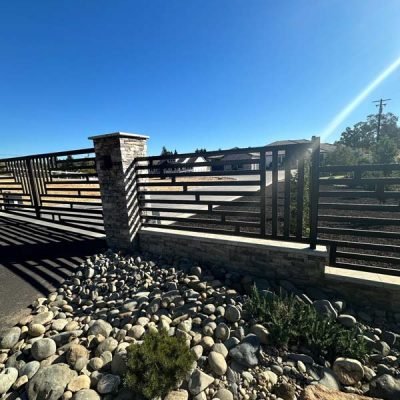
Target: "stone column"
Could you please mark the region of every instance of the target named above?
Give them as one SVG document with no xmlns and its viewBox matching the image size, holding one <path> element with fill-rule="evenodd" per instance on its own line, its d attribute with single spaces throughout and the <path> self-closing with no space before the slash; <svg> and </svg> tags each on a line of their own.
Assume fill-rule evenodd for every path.
<svg viewBox="0 0 400 400">
<path fill-rule="evenodd" d="M 147 142 L 148 136 L 119 132 L 89 137 L 94 143 L 96 158 L 96 167 L 100 186 L 104 218 L 104 225 L 107 243 L 112 250 L 126 250 L 133 249 L 137 243 L 135 236 L 140 227 L 140 219 L 135 166 L 134 162 L 135 158 L 147 155 Z"/>
</svg>

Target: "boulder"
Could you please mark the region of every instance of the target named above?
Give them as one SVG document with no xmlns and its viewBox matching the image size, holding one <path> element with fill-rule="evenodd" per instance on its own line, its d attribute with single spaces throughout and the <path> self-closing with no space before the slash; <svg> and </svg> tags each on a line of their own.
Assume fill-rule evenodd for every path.
<svg viewBox="0 0 400 400">
<path fill-rule="evenodd" d="M 240 344 L 233 348 L 229 351 L 229 355 L 237 362 L 242 365 L 246 367 L 255 367 L 258 363 L 257 353 L 259 349 L 260 345 L 259 339 L 256 335 L 252 334 L 247 336 Z"/>
<path fill-rule="evenodd" d="M 222 354 L 215 351 L 211 351 L 208 357 L 208 362 L 210 366 L 211 369 L 215 374 L 220 376 L 225 374 L 227 370 L 227 364 L 223 355 Z"/>
<path fill-rule="evenodd" d="M 105 337 L 107 338 L 110 334 L 112 330 L 112 326 L 107 322 L 99 319 L 94 322 L 90 327 L 88 331 L 88 335 L 96 335 L 100 334 Z"/>
<path fill-rule="evenodd" d="M 29 400 L 39 400 L 43 399 L 50 400 L 56 400 L 60 399 L 70 381 L 77 376 L 76 372 L 70 369 L 68 365 L 60 363 L 41 368 L 34 376 L 27 386 L 27 392 Z"/>
<path fill-rule="evenodd" d="M 382 398 L 386 400 L 396 400 L 400 399 L 400 378 L 396 378 L 388 374 L 383 374 L 371 380 L 370 385 L 370 389 L 368 393 L 369 395 L 379 397 L 377 398 Z"/>
<path fill-rule="evenodd" d="M 18 371 L 16 368 L 10 367 L 11 368 L 6 368 L 2 371 L 0 373 L 0 396 L 8 392 L 9 390 L 17 379 L 18 377 Z"/>
<path fill-rule="evenodd" d="M 346 386 L 351 386 L 357 384 L 362 379 L 364 375 L 364 371 L 363 366 L 358 360 L 347 358 L 340 357 L 336 359 L 333 365 L 333 370 L 341 383 Z"/>
<path fill-rule="evenodd" d="M 108 394 L 116 393 L 120 384 L 121 380 L 119 376 L 111 374 L 104 374 L 101 378 L 97 384 L 97 392 L 103 395 Z"/>
<path fill-rule="evenodd" d="M 18 341 L 21 334 L 21 329 L 18 327 L 14 327 L 7 330 L 1 334 L 0 339 L 0 349 L 11 349 Z"/>
<path fill-rule="evenodd" d="M 191 375 L 188 382 L 188 388 L 190 392 L 193 396 L 195 396 L 202 392 L 209 386 L 214 382 L 214 378 L 212 376 L 208 375 L 200 370 L 196 368 L 192 374 Z"/>
<path fill-rule="evenodd" d="M 55 354 L 56 352 L 56 345 L 55 341 L 49 338 L 45 338 L 34 342 L 32 345 L 31 351 L 32 357 L 36 360 L 40 361 L 45 359 Z"/>
<path fill-rule="evenodd" d="M 327 388 L 326 386 L 318 385 L 310 385 L 305 388 L 302 394 L 300 399 L 303 400 L 380 400 L 378 399 L 369 397 L 361 395 L 349 393 L 345 393 L 334 389 Z"/>
</svg>

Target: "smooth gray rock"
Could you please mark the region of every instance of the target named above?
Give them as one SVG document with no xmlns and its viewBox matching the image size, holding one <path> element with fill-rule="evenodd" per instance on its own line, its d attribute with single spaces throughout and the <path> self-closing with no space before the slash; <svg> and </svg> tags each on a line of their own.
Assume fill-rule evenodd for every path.
<svg viewBox="0 0 400 400">
<path fill-rule="evenodd" d="M 18 341 L 21 333 L 21 329 L 18 327 L 14 327 L 7 330 L 1 334 L 0 339 L 0 349 L 11 349 Z"/>
<path fill-rule="evenodd" d="M 103 320 L 99 319 L 94 322 L 90 327 L 88 331 L 88 335 L 95 335 L 100 334 L 107 338 L 110 334 L 112 329 L 112 326 L 107 322 Z"/>
<path fill-rule="evenodd" d="M 224 341 L 230 338 L 230 329 L 227 324 L 223 323 L 221 323 L 217 325 L 217 326 L 214 333 L 216 338 L 221 340 Z"/>
<path fill-rule="evenodd" d="M 99 395 L 95 390 L 89 389 L 84 389 L 77 392 L 73 395 L 72 400 L 100 400 L 100 396 Z"/>
<path fill-rule="evenodd" d="M 100 355 L 107 351 L 108 351 L 112 353 L 118 346 L 118 341 L 115 339 L 111 337 L 108 337 L 108 338 L 101 342 L 98 346 L 95 353 L 96 353 L 96 356 L 102 356 Z"/>
<path fill-rule="evenodd" d="M 336 310 L 328 300 L 318 300 L 313 302 L 313 305 L 317 312 L 322 315 L 335 319 L 337 318 L 338 314 Z"/>
<path fill-rule="evenodd" d="M 235 306 L 231 305 L 227 305 L 226 309 L 225 310 L 225 316 L 224 314 L 225 319 L 231 322 L 235 322 L 239 321 L 241 317 L 241 313 L 239 309 Z"/>
<path fill-rule="evenodd" d="M 188 387 L 189 390 L 192 395 L 195 396 L 202 392 L 209 386 L 214 382 L 214 378 L 212 376 L 208 375 L 200 370 L 196 368 L 189 378 Z"/>
<path fill-rule="evenodd" d="M 119 376 L 111 374 L 104 374 L 101 378 L 97 384 L 97 392 L 101 394 L 107 394 L 116 393 L 120 384 L 121 380 Z"/>
<path fill-rule="evenodd" d="M 18 377 L 18 370 L 15 368 L 9 367 L 11 368 L 6 368 L 2 371 L 0 373 L 0 395 L 7 393 L 17 379 Z"/>
<path fill-rule="evenodd" d="M 51 311 L 45 311 L 34 316 L 31 322 L 31 325 L 36 324 L 46 325 L 48 323 L 54 318 L 54 313 Z"/>
<path fill-rule="evenodd" d="M 28 362 L 21 370 L 20 372 L 20 376 L 25 375 L 27 375 L 28 379 L 30 379 L 36 374 L 40 367 L 40 362 L 35 360 L 35 361 Z"/>
<path fill-rule="evenodd" d="M 214 397 L 219 399 L 220 400 L 233 400 L 233 396 L 232 392 L 227 389 L 221 388 L 223 389 L 219 389 L 214 396 Z"/>
<path fill-rule="evenodd" d="M 349 328 L 354 328 L 352 327 L 356 326 L 357 322 L 356 318 L 350 315 L 344 314 L 337 316 L 337 321 L 342 325 Z"/>
<path fill-rule="evenodd" d="M 68 365 L 60 363 L 41 368 L 39 370 L 28 384 L 27 388 L 27 392 L 29 400 L 57 400 L 61 398 L 68 384 L 73 378 L 77 376 L 76 372 L 70 369 Z"/>
<path fill-rule="evenodd" d="M 34 359 L 40 361 L 45 359 L 56 353 L 56 345 L 55 341 L 49 338 L 45 338 L 37 341 L 36 341 L 32 344 L 31 353 Z"/>
<path fill-rule="evenodd" d="M 392 376 L 388 374 L 384 374 L 373 379 L 370 383 L 370 389 L 368 393 L 369 396 L 381 398 L 387 400 L 396 400 L 400 399 L 400 379 Z"/>
<path fill-rule="evenodd" d="M 237 362 L 242 365 L 246 367 L 255 367 L 258 363 L 257 353 L 260 347 L 260 343 L 258 338 L 255 334 L 251 334 L 246 336 L 244 340 L 237 346 L 233 348 L 229 351 L 229 355 Z"/>
</svg>

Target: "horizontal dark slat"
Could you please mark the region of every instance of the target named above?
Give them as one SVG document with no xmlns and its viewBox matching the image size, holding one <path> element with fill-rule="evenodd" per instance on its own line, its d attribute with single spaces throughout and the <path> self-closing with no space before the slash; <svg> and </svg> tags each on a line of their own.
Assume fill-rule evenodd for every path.
<svg viewBox="0 0 400 400">
<path fill-rule="evenodd" d="M 251 175 L 259 175 L 259 170 L 251 170 L 245 171 L 239 170 L 241 171 L 216 171 L 194 172 L 170 172 L 162 174 L 158 173 L 151 173 L 141 174 L 140 177 L 145 178 L 158 178 L 179 177 L 197 177 L 212 176 L 216 177 L 221 176 L 228 176 Z"/>
<path fill-rule="evenodd" d="M 277 145 L 258 147 L 254 147 L 235 149 L 222 150 L 212 151 L 208 151 L 204 153 L 186 153 L 175 155 L 171 155 L 165 156 L 165 155 L 146 157 L 137 157 L 136 160 L 139 161 L 156 160 L 171 159 L 179 157 L 179 158 L 183 158 L 199 156 L 207 157 L 219 155 L 239 154 L 248 153 L 258 153 L 265 150 L 268 153 L 276 151 L 284 150 L 297 149 L 309 149 L 311 146 L 311 142 L 309 143 L 297 143 L 281 145 Z"/>
<path fill-rule="evenodd" d="M 182 163 L 170 162 L 166 165 L 153 165 L 149 164 L 145 165 L 136 165 L 135 168 L 136 170 L 157 169 L 161 170 L 173 168 L 188 168 L 206 166 L 211 166 L 209 167 L 218 166 L 233 165 L 259 164 L 260 160 L 257 158 L 253 159 L 229 160 L 215 160 L 202 162 L 186 163 Z"/>
<path fill-rule="evenodd" d="M 258 227 L 260 226 L 259 222 L 239 221 L 222 221 L 221 219 L 217 220 L 208 219 L 200 218 L 170 217 L 162 216 L 146 216 L 142 215 L 142 219 L 143 218 L 151 220 L 166 221 L 173 221 L 189 223 L 194 224 L 213 224 L 218 225 L 237 226 Z"/>
<path fill-rule="evenodd" d="M 349 235 L 367 237 L 379 238 L 396 239 L 400 239 L 400 232 L 388 232 L 384 231 L 364 230 L 354 229 L 340 228 L 318 227 L 319 234 L 320 233 L 334 234 L 341 235 Z"/>
<path fill-rule="evenodd" d="M 338 247 L 352 248 L 359 249 L 388 252 L 396 253 L 400 253 L 400 246 L 385 244 L 381 244 L 361 242 L 347 241 L 339 240 L 325 239 L 319 238 L 317 243 L 324 245 L 329 245 L 334 244 Z"/>
<path fill-rule="evenodd" d="M 400 198 L 400 192 L 388 191 L 382 193 L 378 193 L 374 191 L 321 191 L 319 194 L 320 198 L 323 197 L 349 198 L 375 198 L 379 199 L 386 198 L 384 199 L 393 198 Z"/>
<path fill-rule="evenodd" d="M 43 200 L 42 203 L 59 204 L 65 204 L 69 206 L 71 205 L 90 206 L 101 206 L 102 203 L 100 202 L 75 202 L 71 201 L 53 200 Z"/>
<path fill-rule="evenodd" d="M 334 267 L 353 270 L 375 273 L 376 273 L 389 275 L 400 276 L 400 269 L 386 268 L 367 265 L 360 264 L 346 263 L 338 262 L 336 263 L 335 263 Z"/>
<path fill-rule="evenodd" d="M 50 185 L 55 185 L 74 184 L 80 184 L 84 185 L 91 184 L 99 184 L 97 177 L 97 173 L 94 179 L 87 180 L 86 178 L 82 179 L 65 179 L 63 177 L 59 176 L 53 176 L 51 182 L 46 182 L 46 188 Z M 75 178 L 78 176 L 74 175 Z M 47 188 L 50 189 L 52 188 Z"/>
<path fill-rule="evenodd" d="M 90 162 L 95 162 L 97 158 L 93 157 L 81 157 L 81 158 L 63 159 L 62 160 L 58 159 L 56 161 L 57 165 L 59 163 L 65 163 L 69 164 L 73 163 Z"/>
<path fill-rule="evenodd" d="M 369 211 L 392 212 L 396 212 L 400 211 L 400 205 L 377 205 L 365 204 L 343 203 L 319 203 L 319 208 L 326 208 L 340 210 L 346 210 Z"/>
<path fill-rule="evenodd" d="M 142 188 L 149 187 L 159 187 L 178 186 L 176 187 L 183 186 L 225 186 L 254 186 L 259 187 L 260 182 L 255 180 L 251 181 L 236 181 L 234 180 L 230 181 L 226 180 L 226 181 L 220 180 L 222 181 L 189 181 L 167 182 L 137 182 L 137 185 Z"/>
<path fill-rule="evenodd" d="M 400 219 L 386 218 L 364 217 L 343 216 L 331 215 L 319 215 L 319 221 L 341 222 L 358 223 L 368 225 L 400 225 Z"/>
<path fill-rule="evenodd" d="M 191 190 L 186 192 L 170 191 L 138 191 L 142 195 L 162 195 L 185 196 L 194 196 L 198 195 L 203 196 L 201 195 L 208 196 L 260 196 L 260 193 L 256 191 L 207 191 L 195 190 Z"/>
<path fill-rule="evenodd" d="M 260 211 L 226 211 L 214 209 L 211 211 L 207 209 L 190 209 L 168 208 L 146 207 L 142 207 L 141 210 L 144 211 L 178 213 L 182 213 L 205 214 L 216 215 L 239 216 L 252 216 L 256 217 L 260 215 Z"/>
<path fill-rule="evenodd" d="M 336 253 L 336 257 L 339 258 L 343 258 L 356 259 L 365 261 L 378 262 L 387 263 L 391 263 L 400 265 L 400 258 L 376 255 L 367 254 L 363 253 L 345 252 L 341 251 L 337 251 Z"/>
<path fill-rule="evenodd" d="M 100 193 L 100 188 L 77 188 L 62 187 L 52 188 L 47 187 L 47 191 L 49 192 L 53 191 L 58 192 L 72 192 L 70 191 L 79 192 L 96 192 Z"/>
<path fill-rule="evenodd" d="M 359 171 L 359 172 L 368 171 L 378 171 L 380 170 L 385 171 L 396 170 L 400 170 L 400 164 L 360 164 L 362 165 L 343 166 L 345 165 L 337 166 L 320 166 L 320 173 L 346 172 Z"/>
<path fill-rule="evenodd" d="M 94 153 L 94 148 L 84 148 L 86 149 L 81 149 L 75 150 L 65 151 L 49 153 L 43 153 L 32 155 L 2 159 L 0 161 L 3 162 L 22 160 L 29 158 L 31 159 L 34 158 L 58 157 L 72 155 L 70 156 L 81 154 L 87 154 Z"/>
<path fill-rule="evenodd" d="M 177 199 L 139 199 L 140 203 L 144 204 L 145 203 L 170 204 L 174 205 L 175 204 L 200 205 L 214 205 L 225 206 L 246 207 L 250 206 L 253 207 L 259 207 L 260 200 L 250 201 L 238 201 L 232 200 L 234 201 L 224 200 L 203 200 L 195 201 L 197 200 Z"/>
<path fill-rule="evenodd" d="M 61 213 L 70 214 L 82 214 L 82 213 L 86 214 L 90 214 L 102 216 L 102 209 L 87 209 L 89 208 L 81 209 L 63 207 L 59 207 L 41 206 L 40 209 L 41 211 L 54 213 L 55 214 L 59 212 Z"/>
<path fill-rule="evenodd" d="M 364 178 L 360 179 L 344 178 L 340 178 L 332 180 L 332 183 L 339 185 L 350 185 L 355 186 L 353 185 L 359 186 L 375 184 L 382 184 L 386 185 L 393 184 L 400 184 L 400 177 L 398 178 L 386 177 L 382 177 L 378 178 Z M 327 180 L 323 178 L 319 178 L 319 183 L 322 185 L 327 182 Z"/>
<path fill-rule="evenodd" d="M 79 173 L 74 174 L 66 172 L 67 173 L 63 173 L 61 170 L 60 172 L 62 173 L 57 174 L 53 174 L 52 172 L 52 178 L 75 178 L 79 177 L 86 178 L 93 177 L 97 177 L 97 173 Z"/>
<path fill-rule="evenodd" d="M 42 195 L 41 198 L 43 202 L 47 201 L 47 198 L 70 198 L 74 199 L 78 198 L 87 199 L 101 199 L 101 196 L 99 195 L 90 195 L 70 194 L 47 194 L 49 193 Z"/>
</svg>

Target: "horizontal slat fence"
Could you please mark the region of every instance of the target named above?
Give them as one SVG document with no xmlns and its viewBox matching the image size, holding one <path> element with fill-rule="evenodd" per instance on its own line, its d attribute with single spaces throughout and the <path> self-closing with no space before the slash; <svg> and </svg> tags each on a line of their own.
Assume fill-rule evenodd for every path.
<svg viewBox="0 0 400 400">
<path fill-rule="evenodd" d="M 150 157 L 141 157 L 136 159 L 137 182 L 140 199 L 140 207 L 143 226 L 157 227 L 255 237 L 262 237 L 287 240 L 310 241 L 309 233 L 303 229 L 304 213 L 303 207 L 304 201 L 305 164 L 304 159 L 310 157 L 312 152 L 310 143 L 297 144 L 248 148 Z M 294 192 L 293 181 L 297 175 L 296 187 Z"/>
<path fill-rule="evenodd" d="M 328 166 L 320 167 L 319 194 L 318 239 L 320 243 L 330 245 L 330 264 L 337 267 L 363 271 L 400 275 L 400 269 L 394 266 L 400 266 L 400 172 L 400 164 L 337 166 Z"/>
<path fill-rule="evenodd" d="M 103 232 L 103 218 L 99 183 L 97 177 L 94 152 L 92 148 L 69 151 L 43 154 L 25 157 L 19 157 L 0 160 L 0 209 L 9 213 L 39 218 L 73 227 L 90 229 L 94 231 Z"/>
</svg>

